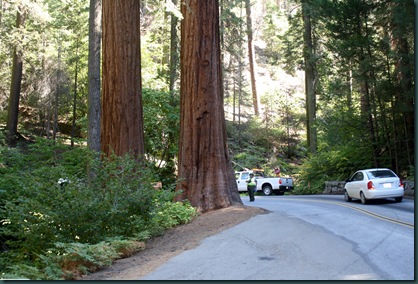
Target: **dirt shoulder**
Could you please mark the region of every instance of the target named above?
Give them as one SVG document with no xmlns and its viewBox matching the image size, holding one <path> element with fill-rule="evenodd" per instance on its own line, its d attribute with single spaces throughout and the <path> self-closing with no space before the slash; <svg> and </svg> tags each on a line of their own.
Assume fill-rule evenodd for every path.
<svg viewBox="0 0 418 284">
<path fill-rule="evenodd" d="M 197 217 L 190 223 L 169 230 L 162 236 L 154 238 L 146 243 L 146 249 L 128 258 L 117 260 L 113 265 L 81 278 L 78 280 L 137 280 L 141 277 L 151 272 L 173 257 L 181 253 L 186 250 L 192 249 L 199 245 L 202 240 L 208 237 L 247 220 L 256 215 L 268 213 L 268 211 L 262 208 L 242 206 L 233 206 L 226 208 L 217 210 L 202 214 Z"/>
</svg>

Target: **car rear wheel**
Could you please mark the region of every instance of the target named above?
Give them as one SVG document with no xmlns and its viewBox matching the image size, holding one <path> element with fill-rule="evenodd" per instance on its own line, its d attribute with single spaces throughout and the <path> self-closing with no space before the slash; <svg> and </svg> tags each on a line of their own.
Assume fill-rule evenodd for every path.
<svg viewBox="0 0 418 284">
<path fill-rule="evenodd" d="M 262 190 L 264 195 L 268 196 L 272 195 L 272 187 L 270 185 L 267 185 L 263 186 Z"/>
<path fill-rule="evenodd" d="M 395 201 L 398 202 L 402 202 L 403 198 L 402 196 L 400 197 L 395 197 Z"/>
<path fill-rule="evenodd" d="M 345 190 L 344 195 L 344 199 L 347 203 L 348 202 L 352 201 L 352 199 L 348 194 L 347 190 Z"/>
<path fill-rule="evenodd" d="M 367 200 L 363 192 L 360 192 L 360 197 L 362 205 L 363 204 L 367 204 Z"/>
</svg>

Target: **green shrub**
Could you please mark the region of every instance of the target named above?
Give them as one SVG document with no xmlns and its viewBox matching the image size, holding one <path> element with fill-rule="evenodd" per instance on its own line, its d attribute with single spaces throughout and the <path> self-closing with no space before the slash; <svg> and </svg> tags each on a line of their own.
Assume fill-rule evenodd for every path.
<svg viewBox="0 0 418 284">
<path fill-rule="evenodd" d="M 9 196 L 4 205 L 0 210 L 3 217 L 0 235 L 14 237 L 7 242 L 9 246 L 25 251 L 29 251 L 36 254 L 49 247 L 56 242 L 72 242 L 95 243 L 106 237 L 123 235 L 130 236 L 146 227 L 145 223 L 150 219 L 156 193 L 152 186 L 152 174 L 142 170 L 139 174 L 138 163 L 134 159 L 127 157 L 114 157 L 103 162 L 96 161 L 92 158 L 91 166 L 96 174 L 96 178 L 89 180 L 80 178 L 78 172 L 71 172 L 67 170 L 68 166 L 61 164 L 53 166 L 39 166 L 22 173 L 19 178 L 15 176 L 14 188 L 5 188 L 5 194 Z M 60 179 L 68 182 L 57 184 Z M 13 194 L 6 193 L 13 190 Z"/>
<path fill-rule="evenodd" d="M 183 224 L 188 223 L 198 214 L 195 208 L 191 206 L 188 202 L 175 202 L 165 201 L 167 202 L 160 203 L 156 209 L 153 216 L 153 222 L 155 222 L 157 226 L 162 227 L 163 229 L 167 229 Z"/>
<path fill-rule="evenodd" d="M 61 269 L 63 279 L 72 279 L 78 276 L 80 276 L 90 271 L 94 271 L 100 267 L 108 266 L 112 264 L 113 260 L 119 257 L 119 254 L 115 248 L 108 243 L 104 242 L 100 242 L 100 243 L 93 245 L 78 243 L 56 243 L 55 245 L 57 249 L 52 251 L 52 258 L 55 258 L 55 263 L 57 263 Z"/>
<path fill-rule="evenodd" d="M 322 193 L 325 185 L 325 181 L 345 180 L 350 177 L 353 172 L 361 168 L 367 168 L 372 166 L 373 159 L 368 150 L 355 145 L 346 144 L 345 146 L 341 145 L 336 149 L 324 149 L 313 155 L 304 161 L 298 172 L 296 182 L 297 186 L 293 192 L 295 194 L 315 194 Z"/>
<path fill-rule="evenodd" d="M 99 266 L 106 265 L 109 261 L 122 253 L 139 249 L 139 241 L 145 240 L 167 228 L 190 221 L 196 213 L 195 209 L 186 203 L 171 203 L 175 194 L 169 190 L 155 190 L 152 185 L 157 179 L 153 168 L 128 155 L 121 157 L 114 156 L 101 160 L 94 154 L 83 148 L 71 148 L 61 144 L 53 145 L 46 139 L 19 149 L 11 149 L 0 146 L 0 225 L 0 272 L 0 278 L 59 279 L 69 279 L 81 271 L 92 270 Z M 70 270 L 63 267 L 63 261 L 69 265 L 75 265 Z M 73 257 L 70 262 L 69 258 L 61 259 L 65 255 Z M 94 257 L 102 255 L 103 259 Z"/>
</svg>

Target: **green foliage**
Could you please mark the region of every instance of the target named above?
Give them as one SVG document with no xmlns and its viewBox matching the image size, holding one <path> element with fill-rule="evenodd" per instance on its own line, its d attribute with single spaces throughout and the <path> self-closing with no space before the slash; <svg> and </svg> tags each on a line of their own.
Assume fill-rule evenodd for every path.
<svg viewBox="0 0 418 284">
<path fill-rule="evenodd" d="M 324 189 L 324 181 L 347 180 L 356 170 L 371 167 L 373 160 L 369 150 L 354 144 L 340 145 L 334 148 L 329 147 L 328 149 L 321 151 L 305 160 L 303 164 L 299 169 L 296 181 L 297 186 L 293 192 L 295 194 L 313 194 L 322 193 Z"/>
<path fill-rule="evenodd" d="M 227 134 L 229 138 L 228 144 L 235 170 L 241 171 L 244 168 L 262 168 L 268 171 L 278 166 L 282 169 L 285 169 L 286 174 L 291 174 L 292 168 L 289 164 L 292 158 L 304 156 L 306 151 L 286 135 L 286 131 L 278 128 L 268 127 L 259 119 L 251 119 L 240 125 L 236 125 L 227 122 Z"/>
<path fill-rule="evenodd" d="M 180 116 L 179 98 L 178 94 L 172 94 L 164 92 L 147 89 L 143 89 L 143 95 L 145 150 L 147 154 L 147 159 L 155 168 L 158 174 L 158 180 L 162 182 L 165 186 L 171 186 L 175 181 L 175 158 L 177 155 L 178 147 Z"/>
<path fill-rule="evenodd" d="M 414 166 L 410 166 L 408 169 L 407 173 L 403 175 L 407 177 L 405 178 L 408 180 L 414 181 L 415 170 Z"/>
<path fill-rule="evenodd" d="M 141 250 L 145 247 L 144 243 L 133 240 L 129 240 L 118 238 L 113 238 L 93 245 L 81 243 L 55 243 L 54 248 L 50 248 L 45 254 L 39 255 L 40 262 L 35 267 L 27 264 L 16 264 L 9 267 L 9 272 L 0 277 L 7 278 L 17 278 L 54 280 L 61 279 L 72 279 L 83 274 L 94 271 L 101 267 L 110 266 L 113 261 L 121 257 L 126 257 L 131 255 L 136 252 Z"/>
<path fill-rule="evenodd" d="M 168 190 L 157 190 L 152 188 L 157 176 L 152 167 L 140 163 L 131 156 L 115 157 L 99 160 L 97 156 L 85 148 L 71 147 L 61 144 L 52 145 L 48 140 L 39 139 L 37 142 L 14 149 L 0 146 L 0 270 L 6 273 L 1 278 L 14 276 L 32 279 L 44 279 L 71 278 L 80 270 L 91 270 L 107 264 L 123 251 L 135 251 L 139 241 L 145 240 L 167 228 L 190 221 L 196 213 L 195 209 L 188 204 L 170 202 L 176 194 Z M 74 265 L 66 273 L 66 265 Z"/>
<path fill-rule="evenodd" d="M 117 157 L 100 163 L 90 156 L 91 170 L 97 174 L 93 180 L 82 179 L 81 174 L 75 170 L 74 159 L 69 160 L 68 152 L 59 159 L 55 157 L 45 157 L 46 153 L 42 155 L 44 163 L 38 163 L 35 167 L 21 170 L 18 177 L 12 173 L 5 176 L 6 180 L 2 184 L 2 188 L 8 198 L 0 214 L 7 216 L 1 230 L 2 234 L 16 236 L 17 240 L 8 242 L 9 246 L 33 253 L 38 253 L 56 241 L 66 242 L 70 241 L 91 242 L 98 242 L 100 238 L 118 235 L 125 235 L 130 236 L 144 226 L 152 209 L 155 192 L 151 184 L 152 175 L 143 171 L 138 175 L 138 166 L 134 159 L 127 157 Z M 84 159 L 84 170 L 87 166 L 86 159 L 89 155 L 84 151 L 75 151 L 71 154 L 79 157 L 75 159 Z M 124 227 L 112 225 L 124 222 Z M 58 184 L 60 179 L 66 182 Z"/>
<path fill-rule="evenodd" d="M 160 203 L 154 213 L 153 218 L 153 222 L 159 227 L 164 229 L 168 229 L 174 227 L 178 225 L 189 223 L 197 214 L 197 210 L 187 202 L 181 203 L 183 202 L 173 202 L 165 201 L 167 202 Z"/>
<path fill-rule="evenodd" d="M 79 243 L 55 243 L 56 250 L 51 250 L 51 254 L 55 260 L 62 269 L 64 279 L 72 279 L 78 274 L 96 270 L 97 268 L 111 265 L 113 260 L 119 257 L 119 255 L 115 247 L 105 242 L 101 242 L 94 245 Z"/>
</svg>

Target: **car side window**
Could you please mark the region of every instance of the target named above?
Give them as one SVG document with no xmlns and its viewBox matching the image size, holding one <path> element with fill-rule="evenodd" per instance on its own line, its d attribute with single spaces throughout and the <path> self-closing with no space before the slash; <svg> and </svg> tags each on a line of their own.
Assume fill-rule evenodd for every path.
<svg viewBox="0 0 418 284">
<path fill-rule="evenodd" d="M 351 180 L 354 181 L 362 181 L 364 178 L 364 176 L 362 172 L 359 172 L 357 173 L 353 176 Z"/>
</svg>

